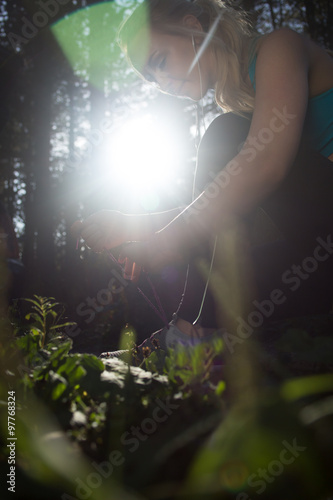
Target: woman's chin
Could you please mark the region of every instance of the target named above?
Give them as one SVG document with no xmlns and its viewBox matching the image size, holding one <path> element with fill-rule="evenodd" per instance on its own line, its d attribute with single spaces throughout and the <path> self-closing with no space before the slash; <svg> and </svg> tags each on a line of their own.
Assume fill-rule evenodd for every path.
<svg viewBox="0 0 333 500">
<path fill-rule="evenodd" d="M 173 95 L 179 98 L 188 99 L 192 100 L 193 101 L 200 101 L 204 95 L 205 95 L 206 91 L 204 93 L 202 88 L 198 88 L 190 82 L 185 80 L 180 86 L 172 91 L 169 91 L 170 95 Z"/>
<path fill-rule="evenodd" d="M 188 89 L 188 90 L 184 96 L 187 97 L 192 100 L 197 102 L 201 100 L 205 95 L 207 93 L 207 89 L 204 89 L 201 88 L 197 89 Z"/>
<path fill-rule="evenodd" d="M 181 93 L 179 93 L 178 97 L 189 99 L 193 101 L 201 101 L 199 100 L 203 97 L 202 93 L 194 90 L 188 89 L 183 89 L 185 90 Z"/>
<path fill-rule="evenodd" d="M 175 94 L 176 95 L 181 98 L 191 99 L 192 100 L 197 101 L 201 99 L 201 94 L 200 89 L 195 88 L 195 86 L 189 81 L 185 81 L 178 87 L 180 88 L 176 89 Z"/>
</svg>

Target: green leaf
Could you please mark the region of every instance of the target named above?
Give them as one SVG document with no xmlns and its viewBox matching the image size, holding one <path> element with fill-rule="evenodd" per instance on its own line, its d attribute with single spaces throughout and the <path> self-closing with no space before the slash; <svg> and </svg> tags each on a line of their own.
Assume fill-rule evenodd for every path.
<svg viewBox="0 0 333 500">
<path fill-rule="evenodd" d="M 72 326 L 78 324 L 75 322 L 67 322 L 65 323 L 53 325 L 50 328 L 49 326 L 49 330 L 53 330 L 61 328 L 64 328 L 68 326 Z"/>
<path fill-rule="evenodd" d="M 87 355 L 83 355 L 81 363 L 85 368 L 89 368 L 93 370 L 95 370 L 99 372 L 103 372 L 105 368 L 103 362 L 95 356 L 86 354 Z"/>
<path fill-rule="evenodd" d="M 226 383 L 223 381 L 219 381 L 219 383 L 217 385 L 216 389 L 216 393 L 219 397 L 225 390 L 226 388 Z"/>
<path fill-rule="evenodd" d="M 40 328 L 34 327 L 30 329 L 30 333 L 35 336 L 40 336 L 44 333 L 39 329 Z"/>
<path fill-rule="evenodd" d="M 58 374 L 62 374 L 68 378 L 71 373 L 75 371 L 75 370 L 78 365 L 78 363 L 77 359 L 75 355 L 71 356 L 66 356 L 66 358 L 61 359 L 62 363 L 58 368 L 57 371 Z"/>
<path fill-rule="evenodd" d="M 24 298 L 23 300 L 26 300 L 24 301 L 29 302 L 37 306 L 39 306 L 39 302 L 36 301 L 32 299 L 28 298 Z"/>
<path fill-rule="evenodd" d="M 305 377 L 296 378 L 291 380 L 286 381 L 282 386 L 281 391 L 281 396 L 287 400 L 293 400 L 298 399 L 309 396 L 318 394 L 324 392 L 328 392 L 333 391 L 333 374 L 327 374 L 325 375 L 316 375 Z"/>
<path fill-rule="evenodd" d="M 37 354 L 39 347 L 39 340 L 38 336 L 29 333 L 24 336 L 17 339 L 16 343 L 19 348 L 24 352 L 29 355 L 29 357 L 31 360 L 33 356 Z"/>
<path fill-rule="evenodd" d="M 52 370 L 51 369 L 48 373 L 48 377 L 50 382 L 51 396 L 52 400 L 58 400 L 67 388 L 68 387 L 68 383 L 66 379 L 57 373 Z"/>
<path fill-rule="evenodd" d="M 87 373 L 85 369 L 81 366 L 80 365 L 76 367 L 75 371 L 74 371 L 69 375 L 68 380 L 71 386 L 73 386 L 79 382 Z"/>
<path fill-rule="evenodd" d="M 145 368 L 149 371 L 154 372 L 158 372 L 158 368 L 157 367 L 159 363 L 159 359 L 155 350 L 149 355 L 149 357 L 145 359 Z"/>
<path fill-rule="evenodd" d="M 51 394 L 52 400 L 56 400 L 60 398 L 63 394 L 67 387 L 67 384 L 62 383 L 58 383 L 54 389 L 53 389 Z"/>
<path fill-rule="evenodd" d="M 221 354 L 223 351 L 223 346 L 224 348 L 223 341 L 221 338 L 216 337 L 213 341 L 213 346 L 215 355 L 216 354 Z"/>
<path fill-rule="evenodd" d="M 66 359 L 68 353 L 72 346 L 72 342 L 73 341 L 69 340 L 68 341 L 61 344 L 58 346 L 54 352 L 53 350 L 50 359 L 50 363 L 54 366 L 55 366 L 60 362 L 61 362 L 62 358 Z"/>
</svg>

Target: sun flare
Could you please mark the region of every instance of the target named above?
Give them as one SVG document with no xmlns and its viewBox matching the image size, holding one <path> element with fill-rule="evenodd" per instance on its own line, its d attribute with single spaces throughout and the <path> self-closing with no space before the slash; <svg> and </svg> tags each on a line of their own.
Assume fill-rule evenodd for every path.
<svg viewBox="0 0 333 500">
<path fill-rule="evenodd" d="M 108 155 L 112 165 L 112 178 L 119 188 L 136 197 L 147 200 L 145 208 L 150 209 L 159 191 L 170 189 L 177 178 L 177 161 L 179 164 L 179 148 L 175 146 L 175 136 L 168 127 L 156 127 L 150 114 L 138 118 L 134 118 L 128 121 L 117 130 L 108 146 Z"/>
</svg>

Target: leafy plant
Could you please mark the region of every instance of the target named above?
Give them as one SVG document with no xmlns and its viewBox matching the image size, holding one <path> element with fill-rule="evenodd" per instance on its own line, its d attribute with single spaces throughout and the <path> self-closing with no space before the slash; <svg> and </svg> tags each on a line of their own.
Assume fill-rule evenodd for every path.
<svg viewBox="0 0 333 500">
<path fill-rule="evenodd" d="M 225 381 L 223 341 L 218 338 L 212 343 L 165 352 L 156 345 L 154 350 L 148 350 L 139 358 L 131 328 L 125 328 L 122 347 L 133 349 L 125 360 L 114 358 L 102 360 L 89 353 L 80 354 L 72 352 L 72 341 L 59 334 L 64 324 L 59 304 L 53 299 L 35 296 L 29 300 L 33 310 L 26 317 L 25 334 L 14 341 L 12 345 L 23 353 L 24 376 L 16 387 L 18 428 L 23 421 L 24 430 L 20 430 L 20 457 L 34 457 L 31 477 L 35 477 L 34 492 L 38 481 L 52 489 L 48 480 L 64 460 L 62 475 L 56 482 L 59 492 L 41 493 L 35 498 L 78 498 L 76 478 L 81 478 L 81 484 L 98 471 L 102 485 L 90 494 L 92 499 L 123 498 L 127 488 L 145 500 L 197 499 L 206 500 L 252 498 L 255 492 L 250 479 L 266 469 L 271 473 L 262 498 L 300 498 L 321 500 L 331 494 L 332 426 L 332 376 L 326 373 L 312 378 L 280 378 L 274 385 L 263 369 L 258 376 L 249 377 L 249 365 L 262 369 L 259 352 L 245 349 L 241 356 L 235 354 L 229 362 L 229 377 Z M 279 336 L 278 347 L 284 353 L 300 341 L 299 351 L 310 357 L 309 340 L 301 331 L 301 335 Z M 278 476 L 273 476 L 282 451 L 296 445 L 303 450 L 291 465 L 287 464 Z M 20 498 L 30 498 L 25 476 L 20 477 Z M 79 470 L 70 467 L 71 457 L 85 461 L 87 468 Z M 63 439 L 62 453 L 55 451 Z M 64 477 L 73 479 L 64 487 Z M 45 448 L 45 442 L 52 447 L 52 452 Z M 118 465 L 110 464 L 114 457 Z M 106 477 L 112 469 L 112 477 Z M 24 458 L 17 463 L 25 464 Z"/>
<path fill-rule="evenodd" d="M 24 318 L 28 320 L 34 320 L 34 324 L 30 326 L 30 331 L 29 329 L 30 336 L 35 336 L 38 340 L 38 346 L 42 349 L 49 340 L 57 340 L 57 332 L 62 328 L 76 324 L 72 322 L 67 322 L 61 323 L 64 310 L 57 310 L 61 304 L 55 301 L 53 297 L 48 298 L 34 295 L 34 299 L 28 298 L 23 299 L 23 300 L 32 304 L 32 312 L 29 312 Z"/>
<path fill-rule="evenodd" d="M 170 350 L 165 360 L 164 371 L 170 380 L 179 385 L 182 390 L 188 389 L 191 387 L 201 387 L 210 381 L 215 360 L 217 360 L 223 351 L 223 343 L 222 339 L 217 338 L 211 343 L 201 343 L 190 348 L 185 348 L 174 350 Z M 216 367 L 219 372 L 219 378 L 221 378 L 222 372 L 221 359 Z"/>
</svg>

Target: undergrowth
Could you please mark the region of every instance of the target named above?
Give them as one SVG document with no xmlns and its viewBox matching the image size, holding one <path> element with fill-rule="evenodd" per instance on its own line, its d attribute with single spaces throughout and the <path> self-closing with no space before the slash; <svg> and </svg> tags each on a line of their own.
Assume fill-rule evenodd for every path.
<svg viewBox="0 0 333 500">
<path fill-rule="evenodd" d="M 72 340 L 63 333 L 70 323 L 65 320 L 62 308 L 54 299 L 36 296 L 27 300 L 31 308 L 20 325 L 12 318 L 12 332 L 2 337 L 0 353 L 2 359 L 1 396 L 2 460 L 0 464 L 1 475 L 5 478 L 9 470 L 8 426 L 7 411 L 8 391 L 15 392 L 16 497 L 42 499 L 146 499 L 225 499 L 248 500 L 260 495 L 262 499 L 288 499 L 321 500 L 332 494 L 331 471 L 333 435 L 333 377 L 327 364 L 332 341 L 326 336 L 325 350 L 316 352 L 316 362 L 321 361 L 324 369 L 319 373 L 294 373 L 280 362 L 290 350 L 301 359 L 310 359 L 313 348 L 312 340 L 303 325 L 298 330 L 284 325 L 276 345 L 274 364 L 269 355 L 254 341 L 249 341 L 232 356 L 224 348 L 223 339 L 218 338 L 211 344 L 200 344 L 192 348 L 164 351 L 157 345 L 140 356 L 128 330 L 121 342 L 131 350 L 125 359 L 101 359 L 91 354 L 72 352 Z M 8 484 L 5 491 L 9 498 Z"/>
</svg>

